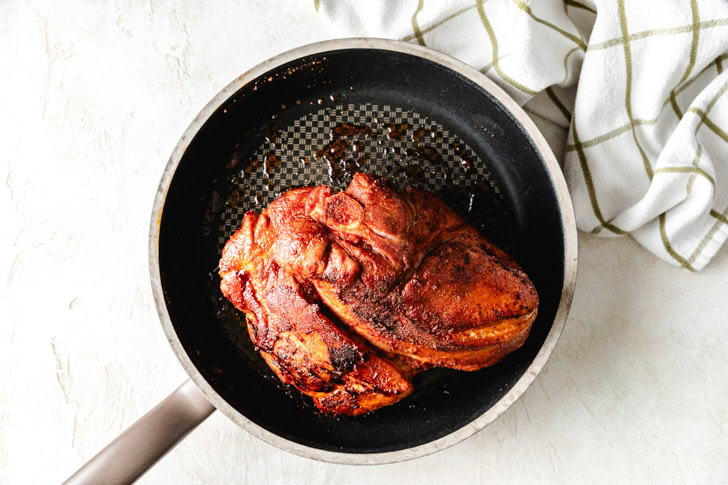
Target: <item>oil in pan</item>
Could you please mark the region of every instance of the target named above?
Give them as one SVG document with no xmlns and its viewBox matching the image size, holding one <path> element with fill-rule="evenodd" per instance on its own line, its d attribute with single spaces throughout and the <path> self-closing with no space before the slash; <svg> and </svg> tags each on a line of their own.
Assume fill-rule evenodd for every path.
<svg viewBox="0 0 728 485">
<path fill-rule="evenodd" d="M 233 190 L 229 192 L 218 220 L 218 252 L 241 224 L 245 212 L 252 210 L 259 212 L 289 188 L 313 185 L 329 185 L 335 190 L 345 190 L 355 172 L 360 171 L 386 177 L 402 190 L 408 185 L 429 191 L 442 199 L 454 210 L 484 232 L 489 232 L 503 217 L 502 196 L 485 163 L 459 137 L 437 122 L 415 112 L 388 105 L 340 103 L 332 107 L 322 107 L 301 117 L 285 128 L 274 119 L 264 131 L 264 141 L 251 159 L 232 180 Z M 336 93 L 330 97 L 336 102 L 342 98 Z M 326 102 L 321 98 L 317 104 L 322 105 Z"/>
</svg>

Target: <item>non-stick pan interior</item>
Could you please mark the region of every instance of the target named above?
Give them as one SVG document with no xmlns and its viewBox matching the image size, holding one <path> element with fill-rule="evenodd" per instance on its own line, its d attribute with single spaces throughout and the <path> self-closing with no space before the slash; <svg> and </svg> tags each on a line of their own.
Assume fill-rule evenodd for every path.
<svg viewBox="0 0 728 485">
<path fill-rule="evenodd" d="M 518 381 L 534 358 L 551 327 L 561 293 L 564 264 L 563 232 L 555 189 L 538 152 L 522 128 L 493 97 L 467 79 L 431 61 L 398 52 L 368 49 L 348 49 L 307 57 L 279 67 L 244 86 L 217 109 L 194 137 L 179 163 L 164 204 L 159 241 L 160 270 L 167 307 L 177 335 L 196 368 L 221 397 L 252 422 L 288 440 L 329 451 L 360 453 L 392 451 L 427 443 L 459 429 L 489 409 Z M 319 413 L 308 398 L 280 383 L 251 346 L 242 317 L 220 294 L 217 264 L 223 243 L 238 226 L 246 210 L 260 210 L 289 187 L 322 183 L 343 189 L 356 170 L 384 175 L 403 188 L 408 184 L 432 191 L 517 259 L 535 283 L 540 297 L 539 315 L 525 345 L 495 366 L 471 373 L 434 369 L 415 377 L 415 394 L 395 405 L 361 417 L 334 418 Z"/>
</svg>

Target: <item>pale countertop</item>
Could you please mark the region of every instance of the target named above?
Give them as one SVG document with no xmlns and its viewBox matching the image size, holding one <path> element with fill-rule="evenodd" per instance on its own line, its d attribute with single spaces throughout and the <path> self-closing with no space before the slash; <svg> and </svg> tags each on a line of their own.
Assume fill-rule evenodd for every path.
<svg viewBox="0 0 728 485">
<path fill-rule="evenodd" d="M 217 91 L 251 66 L 286 49 L 332 37 L 309 4 L 266 0 L 171 7 L 162 2 L 2 2 L 0 12 L 0 222 L 0 483 L 54 483 L 62 480 L 185 379 L 185 374 L 166 342 L 151 298 L 147 264 L 147 230 L 153 198 L 166 159 L 189 122 Z M 470 439 L 437 454 L 401 464 L 367 467 L 324 464 L 288 454 L 253 438 L 217 412 L 145 476 L 142 483 L 319 483 L 386 484 L 521 482 L 557 483 L 672 482 L 712 483 L 728 481 L 728 251 L 724 247 L 704 271 L 694 275 L 659 261 L 628 238 L 606 240 L 580 234 L 580 262 L 576 295 L 562 338 L 542 373 L 522 398 L 498 420 Z"/>
</svg>

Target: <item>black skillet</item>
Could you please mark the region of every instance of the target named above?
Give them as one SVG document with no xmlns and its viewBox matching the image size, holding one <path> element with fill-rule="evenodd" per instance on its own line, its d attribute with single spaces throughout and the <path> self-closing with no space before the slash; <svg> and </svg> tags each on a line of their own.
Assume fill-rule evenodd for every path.
<svg viewBox="0 0 728 485">
<path fill-rule="evenodd" d="M 446 55 L 411 44 L 377 39 L 343 39 L 305 46 L 272 58 L 244 74 L 220 92 L 193 121 L 175 149 L 164 172 L 155 201 L 150 234 L 151 283 L 166 336 L 191 379 L 118 438 L 68 480 L 73 483 L 133 481 L 215 409 L 209 403 L 252 434 L 284 450 L 315 459 L 348 464 L 370 464 L 400 461 L 432 453 L 465 439 L 497 418 L 525 391 L 546 362 L 563 328 L 574 288 L 577 258 L 576 232 L 571 202 L 559 167 L 540 133 L 516 103 L 482 74 Z M 243 316 L 221 297 L 216 267 L 222 245 L 237 227 L 245 210 L 260 210 L 289 187 L 324 184 L 343 189 L 357 170 L 389 177 L 398 186 L 414 185 L 432 191 L 514 257 L 534 282 L 540 297 L 539 315 L 524 346 L 497 365 L 473 373 L 434 369 L 415 377 L 415 393 L 399 403 L 364 416 L 335 418 L 318 413 L 308 398 L 280 383 L 253 349 L 245 331 Z"/>
</svg>

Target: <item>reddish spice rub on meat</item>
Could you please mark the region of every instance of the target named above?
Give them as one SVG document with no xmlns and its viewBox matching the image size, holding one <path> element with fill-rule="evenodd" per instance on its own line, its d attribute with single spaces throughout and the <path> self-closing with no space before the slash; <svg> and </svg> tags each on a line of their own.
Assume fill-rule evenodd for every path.
<svg viewBox="0 0 728 485">
<path fill-rule="evenodd" d="M 357 415 L 391 405 L 412 393 L 411 377 L 418 371 L 435 366 L 471 371 L 492 365 L 524 344 L 537 313 L 538 295 L 529 278 L 509 256 L 487 240 L 433 195 L 410 187 L 401 194 L 382 179 L 357 172 L 346 191 L 334 194 L 327 185 L 289 190 L 260 214 L 248 211 L 241 226 L 225 246 L 220 263 L 221 291 L 238 309 L 245 312 L 250 338 L 278 378 L 312 397 L 319 410 L 334 414 Z"/>
</svg>

